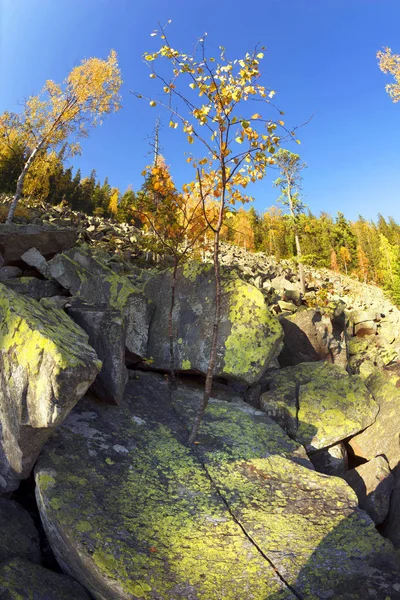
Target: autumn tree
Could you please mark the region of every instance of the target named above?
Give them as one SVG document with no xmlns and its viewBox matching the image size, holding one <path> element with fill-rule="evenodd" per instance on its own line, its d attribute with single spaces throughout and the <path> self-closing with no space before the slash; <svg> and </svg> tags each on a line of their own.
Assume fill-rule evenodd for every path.
<svg viewBox="0 0 400 600">
<path fill-rule="evenodd" d="M 248 201 L 244 191 L 249 183 L 263 178 L 268 165 L 273 163 L 273 154 L 282 140 L 276 129 L 284 126 L 283 121 L 275 121 L 263 111 L 271 109 L 271 101 L 275 92 L 260 84 L 260 63 L 264 56 L 263 52 L 257 49 L 238 60 L 229 60 L 224 48 L 220 47 L 219 58 L 209 57 L 206 52 L 204 37 L 199 40 L 192 53 L 185 53 L 171 46 L 166 36 L 165 29 L 161 28 L 151 35 L 161 37 L 161 45 L 157 51 L 145 53 L 144 58 L 150 68 L 150 77 L 160 84 L 164 98 L 160 100 L 146 97 L 152 107 L 159 105 L 171 112 L 170 126 L 174 129 L 182 128 L 189 144 L 194 144 L 202 151 L 196 158 L 189 156 L 188 161 L 194 166 L 195 178 L 187 187 L 188 192 L 198 194 L 204 207 L 211 198 L 217 199 L 219 207 L 217 222 L 208 224 L 213 236 L 213 253 L 216 290 L 216 297 L 210 356 L 202 405 L 193 425 L 189 442 L 194 441 L 210 396 L 216 359 L 218 334 L 221 311 L 221 285 L 219 252 L 221 231 L 224 223 L 227 206 Z"/>
<path fill-rule="evenodd" d="M 337 260 L 337 255 L 334 249 L 335 248 L 331 248 L 330 261 L 330 267 L 334 272 L 338 272 L 339 270 Z"/>
<path fill-rule="evenodd" d="M 377 51 L 378 64 L 381 71 L 386 74 L 392 75 L 396 83 L 386 84 L 386 90 L 388 94 L 392 99 L 394 103 L 400 102 L 400 55 L 394 54 L 390 48 L 386 47 L 383 51 Z"/>
<path fill-rule="evenodd" d="M 60 85 L 48 80 L 39 95 L 30 97 L 25 103 L 22 114 L 7 112 L 0 117 L 0 134 L 5 140 L 14 130 L 22 144 L 28 149 L 26 161 L 18 178 L 15 193 L 7 218 L 7 223 L 11 223 L 18 202 L 22 194 L 24 181 L 26 176 L 40 152 L 58 148 L 63 145 L 71 156 L 79 151 L 79 138 L 86 137 L 90 128 L 99 125 L 107 114 L 120 108 L 119 90 L 122 82 L 115 51 L 111 51 L 107 60 L 92 58 L 85 60 L 72 70 L 64 82 Z"/>
<path fill-rule="evenodd" d="M 341 246 L 339 250 L 339 254 L 342 265 L 344 268 L 346 275 L 348 274 L 348 266 L 351 260 L 351 256 L 349 250 L 345 246 Z"/>
<path fill-rule="evenodd" d="M 302 255 L 298 227 L 298 216 L 303 212 L 305 207 L 300 196 L 302 181 L 301 171 L 306 168 L 306 164 L 302 162 L 300 156 L 285 149 L 281 148 L 275 155 L 275 163 L 280 171 L 280 176 L 274 182 L 275 187 L 280 188 L 281 194 L 278 200 L 289 209 L 289 213 L 294 232 L 301 290 L 304 295 L 305 289 L 304 269 L 302 261 Z"/>
<path fill-rule="evenodd" d="M 175 302 L 178 267 L 204 232 L 205 226 L 200 199 L 192 200 L 186 195 L 179 192 L 176 188 L 164 159 L 161 155 L 157 155 L 152 166 L 147 167 L 143 174 L 145 175 L 145 184 L 141 193 L 137 194 L 134 210 L 135 214 L 139 216 L 147 230 L 153 235 L 149 240 L 151 249 L 157 253 L 162 253 L 172 258 L 173 263 L 170 306 L 168 320 L 168 327 L 170 358 L 170 383 L 173 388 L 176 384 L 175 371 L 173 316 Z"/>
</svg>

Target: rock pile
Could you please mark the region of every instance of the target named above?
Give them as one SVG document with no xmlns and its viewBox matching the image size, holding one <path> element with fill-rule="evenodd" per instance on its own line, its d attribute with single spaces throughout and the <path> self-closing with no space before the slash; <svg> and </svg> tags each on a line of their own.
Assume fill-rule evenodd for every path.
<svg viewBox="0 0 400 600">
<path fill-rule="evenodd" d="M 77 218 L 80 214 L 53 208 L 45 214 L 38 210 L 35 225 L 0 226 L 0 493 L 10 495 L 35 467 L 37 503 L 46 533 L 64 576 L 42 567 L 39 536 L 28 514 L 9 498 L 0 499 L 0 596 L 53 600 L 67 598 L 109 600 L 165 599 L 240 600 L 339 598 L 400 599 L 400 564 L 393 546 L 400 548 L 400 481 L 399 477 L 400 379 L 397 372 L 399 312 L 378 289 L 332 274 L 307 270 L 308 292 L 300 295 L 295 266 L 223 246 L 223 296 L 216 369 L 217 381 L 194 447 L 187 444 L 188 431 L 202 400 L 200 381 L 207 369 L 216 292 L 212 266 L 190 262 L 179 269 L 172 323 L 175 339 L 175 368 L 179 376 L 177 390 L 171 390 L 163 373 L 170 365 L 168 318 L 170 306 L 171 272 L 135 260 L 141 252 L 128 237 L 141 233 L 96 217 Z"/>
</svg>

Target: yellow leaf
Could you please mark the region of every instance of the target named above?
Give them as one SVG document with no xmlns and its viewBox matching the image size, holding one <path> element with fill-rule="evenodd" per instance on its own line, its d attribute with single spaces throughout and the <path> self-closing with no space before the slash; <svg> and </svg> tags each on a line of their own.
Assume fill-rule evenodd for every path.
<svg viewBox="0 0 400 600">
<path fill-rule="evenodd" d="M 192 161 L 192 157 L 188 157 L 187 159 L 187 163 L 190 163 Z"/>
<path fill-rule="evenodd" d="M 297 139 L 296 140 L 295 139 L 296 143 L 300 145 L 301 143 L 301 141 Z"/>
<path fill-rule="evenodd" d="M 242 139 L 241 137 L 236 137 L 235 140 L 237 143 L 241 144 L 243 140 Z"/>
<path fill-rule="evenodd" d="M 189 86 L 191 89 L 195 89 L 196 88 L 196 84 L 194 83 L 190 83 Z"/>
<path fill-rule="evenodd" d="M 261 52 L 257 54 L 257 58 L 260 59 L 264 58 L 264 53 Z"/>
<path fill-rule="evenodd" d="M 261 115 L 257 113 L 255 114 L 250 118 L 253 119 L 260 119 L 261 117 Z"/>
<path fill-rule="evenodd" d="M 284 121 L 280 120 L 279 122 L 278 120 L 279 125 L 284 126 L 285 122 L 284 124 Z"/>
<path fill-rule="evenodd" d="M 188 136 L 188 142 L 191 144 L 193 144 L 194 140 L 195 139 L 191 136 Z"/>
<path fill-rule="evenodd" d="M 149 103 L 151 107 L 155 107 L 156 106 L 156 102 L 154 101 L 150 101 L 150 103 Z"/>
<path fill-rule="evenodd" d="M 151 73 L 150 76 L 150 78 L 156 78 L 156 77 L 155 73 Z"/>
<path fill-rule="evenodd" d="M 176 129 L 178 127 L 178 123 L 171 120 L 169 123 L 169 126 L 172 128 Z"/>
</svg>

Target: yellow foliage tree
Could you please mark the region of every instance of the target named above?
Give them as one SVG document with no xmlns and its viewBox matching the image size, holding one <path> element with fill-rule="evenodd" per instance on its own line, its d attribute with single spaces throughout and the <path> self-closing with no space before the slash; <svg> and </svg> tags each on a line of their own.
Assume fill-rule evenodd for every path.
<svg viewBox="0 0 400 600">
<path fill-rule="evenodd" d="M 114 216 L 116 215 L 118 211 L 119 197 L 119 192 L 118 188 L 112 188 L 111 193 L 109 204 L 109 209 L 110 213 Z"/>
<path fill-rule="evenodd" d="M 249 212 L 247 212 L 242 206 L 235 215 L 234 213 L 232 228 L 233 226 L 234 235 L 233 239 L 234 243 L 238 245 L 243 247 L 248 250 L 254 250 L 254 232 L 251 223 Z"/>
<path fill-rule="evenodd" d="M 388 84 L 386 86 L 386 91 L 395 103 L 400 101 L 400 55 L 394 54 L 390 48 L 387 47 L 377 53 L 378 63 L 379 67 L 383 73 L 392 75 L 394 78 L 396 83 Z"/>
<path fill-rule="evenodd" d="M 39 95 L 30 97 L 25 103 L 22 114 L 7 112 L 0 117 L 0 132 L 4 140 L 8 138 L 11 131 L 15 131 L 25 147 L 29 149 L 28 156 L 17 182 L 16 191 L 7 218 L 7 223 L 11 223 L 18 201 L 21 196 L 25 178 L 37 156 L 42 150 L 54 149 L 63 145 L 71 156 L 80 150 L 78 139 L 88 135 L 88 128 L 100 125 L 105 115 L 120 108 L 120 99 L 119 92 L 122 81 L 115 51 L 111 51 L 107 60 L 92 58 L 85 60 L 72 70 L 64 82 L 60 85 L 48 80 Z"/>
<path fill-rule="evenodd" d="M 144 58 L 150 68 L 150 78 L 160 83 L 164 99 L 158 100 L 135 93 L 137 97 L 146 99 L 152 107 L 159 105 L 168 110 L 171 117 L 169 125 L 174 129 L 182 129 L 189 144 L 202 147 L 201 155 L 196 158 L 189 156 L 187 160 L 193 165 L 196 174 L 194 181 L 186 186 L 186 192 L 200 195 L 204 210 L 208 201 L 212 199 L 218 199 L 218 217 L 216 223 L 206 221 L 214 236 L 213 256 L 216 287 L 216 298 L 210 358 L 207 372 L 203 402 L 190 434 L 190 442 L 194 441 L 210 396 L 217 354 L 218 331 L 221 312 L 221 286 L 219 256 L 220 238 L 227 208 L 235 203 L 249 201 L 245 191 L 249 184 L 263 178 L 268 165 L 274 164 L 273 154 L 283 138 L 278 132 L 280 127 L 285 134 L 294 137 L 293 132 L 287 131 L 280 116 L 275 120 L 263 111 L 271 112 L 271 100 L 276 93 L 260 84 L 260 64 L 264 56 L 263 49 L 247 53 L 240 60 L 228 60 L 224 47 L 220 47 L 219 59 L 207 56 L 204 37 L 199 40 L 192 54 L 183 52 L 171 46 L 167 38 L 165 28 L 151 34 L 162 39 L 158 51 L 145 53 Z M 154 68 L 160 61 L 168 63 L 169 69 Z"/>
</svg>

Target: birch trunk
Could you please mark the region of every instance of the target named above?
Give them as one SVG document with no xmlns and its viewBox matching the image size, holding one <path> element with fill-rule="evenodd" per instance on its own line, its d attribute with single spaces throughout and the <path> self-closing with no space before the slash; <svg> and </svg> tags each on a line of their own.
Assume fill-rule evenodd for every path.
<svg viewBox="0 0 400 600">
<path fill-rule="evenodd" d="M 18 178 L 17 182 L 16 191 L 13 199 L 10 206 L 8 214 L 6 220 L 6 224 L 10 224 L 12 223 L 16 208 L 20 199 L 22 195 L 23 186 L 26 175 L 29 169 L 42 145 L 40 142 L 34 149 L 27 160 L 21 173 Z"/>
</svg>

